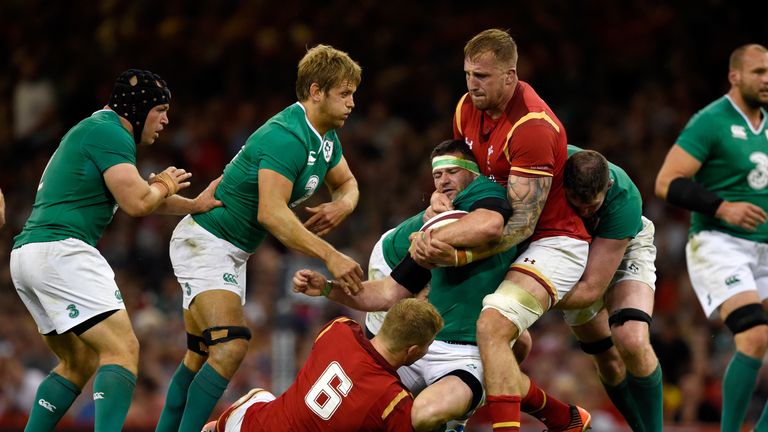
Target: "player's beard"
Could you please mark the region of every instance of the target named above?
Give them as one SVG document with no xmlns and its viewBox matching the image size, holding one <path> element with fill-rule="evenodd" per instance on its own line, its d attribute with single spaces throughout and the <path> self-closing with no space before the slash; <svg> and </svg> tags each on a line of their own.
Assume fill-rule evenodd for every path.
<svg viewBox="0 0 768 432">
<path fill-rule="evenodd" d="M 764 108 L 768 107 L 768 96 L 764 90 L 763 92 L 765 96 L 761 98 L 760 88 L 755 88 L 753 92 L 751 88 L 741 88 L 740 89 L 742 98 L 745 104 L 752 109 Z"/>
</svg>

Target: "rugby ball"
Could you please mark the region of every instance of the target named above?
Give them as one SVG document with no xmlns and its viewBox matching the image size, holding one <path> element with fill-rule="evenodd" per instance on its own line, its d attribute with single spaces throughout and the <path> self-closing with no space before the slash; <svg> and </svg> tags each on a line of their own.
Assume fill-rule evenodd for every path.
<svg viewBox="0 0 768 432">
<path fill-rule="evenodd" d="M 462 210 L 450 210 L 440 213 L 426 221 L 421 228 L 420 231 L 426 231 L 446 225 L 450 223 L 454 222 L 462 217 L 468 213 Z"/>
</svg>

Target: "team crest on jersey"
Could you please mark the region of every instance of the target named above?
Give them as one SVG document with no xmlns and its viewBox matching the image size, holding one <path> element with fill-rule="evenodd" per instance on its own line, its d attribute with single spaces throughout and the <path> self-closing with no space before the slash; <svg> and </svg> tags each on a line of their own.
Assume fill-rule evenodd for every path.
<svg viewBox="0 0 768 432">
<path fill-rule="evenodd" d="M 324 140 L 322 146 L 323 155 L 326 162 L 326 164 L 330 162 L 333 151 L 333 141 L 329 140 Z"/>
<path fill-rule="evenodd" d="M 736 125 L 732 125 L 731 128 L 731 133 L 733 138 L 742 139 L 746 140 L 747 139 L 747 135 L 746 130 L 744 126 Z"/>
</svg>

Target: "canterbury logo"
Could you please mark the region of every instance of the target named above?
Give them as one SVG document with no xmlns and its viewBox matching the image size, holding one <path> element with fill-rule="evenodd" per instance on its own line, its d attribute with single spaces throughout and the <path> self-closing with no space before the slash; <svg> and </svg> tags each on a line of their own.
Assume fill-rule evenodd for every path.
<svg viewBox="0 0 768 432">
<path fill-rule="evenodd" d="M 734 275 L 727 278 L 726 278 L 725 282 L 726 286 L 730 286 L 729 287 L 733 285 L 741 282 L 738 276 L 736 275 Z"/>
<path fill-rule="evenodd" d="M 52 413 L 54 413 L 56 409 L 56 406 L 55 406 L 49 402 L 43 399 L 39 399 L 38 401 L 38 405 L 51 412 Z"/>
<path fill-rule="evenodd" d="M 105 398 L 104 393 L 105 392 L 97 392 L 93 393 L 93 400 L 105 399 L 103 398 Z"/>
<path fill-rule="evenodd" d="M 235 285 L 239 284 L 238 283 L 236 278 L 235 275 L 228 273 L 224 273 L 223 276 L 223 280 L 227 283 Z"/>
</svg>

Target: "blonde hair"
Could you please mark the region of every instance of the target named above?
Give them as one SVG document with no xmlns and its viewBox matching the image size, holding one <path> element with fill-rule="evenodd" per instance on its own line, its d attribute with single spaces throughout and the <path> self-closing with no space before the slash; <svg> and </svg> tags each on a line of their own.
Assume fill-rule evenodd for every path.
<svg viewBox="0 0 768 432">
<path fill-rule="evenodd" d="M 306 101 L 310 95 L 310 88 L 313 83 L 317 83 L 321 91 L 327 92 L 334 87 L 346 81 L 355 86 L 359 85 L 361 78 L 361 67 L 344 52 L 327 45 L 321 44 L 309 49 L 299 63 L 295 89 L 298 101 Z"/>
<path fill-rule="evenodd" d="M 431 342 L 439 331 L 443 328 L 444 322 L 437 310 L 428 301 L 412 298 L 408 298 L 400 301 L 390 308 L 383 323 L 378 335 L 393 353 L 404 350 L 413 345 L 423 346 Z"/>
<path fill-rule="evenodd" d="M 518 60 L 517 45 L 513 39 L 507 31 L 499 29 L 488 29 L 478 34 L 468 41 L 464 48 L 464 56 L 466 59 L 475 60 L 480 56 L 488 52 L 493 53 L 497 61 L 502 64 L 515 68 Z"/>
</svg>

